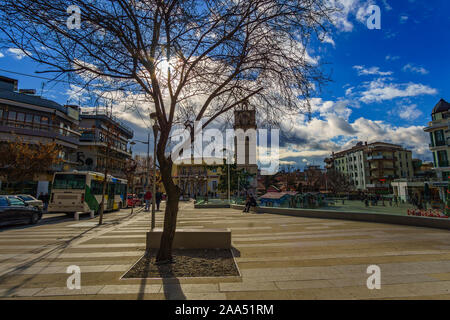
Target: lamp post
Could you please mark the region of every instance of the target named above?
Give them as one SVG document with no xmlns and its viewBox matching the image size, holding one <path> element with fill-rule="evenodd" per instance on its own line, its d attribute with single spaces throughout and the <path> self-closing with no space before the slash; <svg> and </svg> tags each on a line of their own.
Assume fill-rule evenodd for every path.
<svg viewBox="0 0 450 320">
<path fill-rule="evenodd" d="M 147 172 L 146 177 L 146 182 L 147 188 L 148 190 L 149 178 L 149 171 L 150 167 L 149 162 L 149 157 L 150 139 L 150 131 L 148 134 L 148 140 L 147 142 L 136 140 L 135 140 L 130 143 L 131 145 L 135 145 L 137 141 L 138 142 L 147 145 L 147 159 L 146 164 L 147 162 L 146 169 Z"/>
<path fill-rule="evenodd" d="M 230 181 L 230 165 L 229 154 L 228 149 L 225 148 L 221 151 L 226 151 L 227 153 L 226 162 L 227 160 L 227 171 L 228 189 L 228 200 L 230 206 L 231 204 L 231 198 Z"/>
<path fill-rule="evenodd" d="M 154 137 L 154 145 L 153 166 L 153 188 L 152 205 L 151 226 L 151 230 L 154 230 L 155 226 L 155 217 L 156 195 L 156 163 L 157 139 L 159 128 L 157 122 L 157 115 L 155 112 L 150 114 L 152 125 Z"/>
</svg>

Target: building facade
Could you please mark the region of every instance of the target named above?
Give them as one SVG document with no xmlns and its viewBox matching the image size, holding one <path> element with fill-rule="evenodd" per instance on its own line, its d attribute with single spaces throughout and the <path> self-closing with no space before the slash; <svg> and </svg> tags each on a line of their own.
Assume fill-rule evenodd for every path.
<svg viewBox="0 0 450 320">
<path fill-rule="evenodd" d="M 197 163 L 193 159 L 190 163 L 186 160 L 174 163 L 172 169 L 172 175 L 174 182 L 180 187 L 181 195 L 187 198 L 205 197 L 212 198 L 226 198 L 227 193 L 220 192 L 219 187 L 220 177 L 222 174 L 222 170 L 221 166 L 224 160 L 218 158 L 207 162 L 212 164 L 214 160 L 216 165 L 210 165 L 206 163 L 204 158 L 201 164 Z"/>
<path fill-rule="evenodd" d="M 9 193 L 20 191 L 36 195 L 43 193 L 48 193 L 54 172 L 61 171 L 70 171 L 77 167 L 76 154 L 79 144 L 80 133 L 78 132 L 79 118 L 79 108 L 75 106 L 63 106 L 53 101 L 42 98 L 36 95 L 35 90 L 18 90 L 18 80 L 8 78 L 0 76 L 0 145 L 17 140 L 19 136 L 24 142 L 32 144 L 55 142 L 60 149 L 60 164 L 54 166 L 47 171 L 37 174 L 32 181 L 27 182 L 24 190 L 15 190 L 12 182 L 2 181 L 2 192 Z"/>
<path fill-rule="evenodd" d="M 327 170 L 334 169 L 348 177 L 353 184 L 356 190 L 366 190 L 374 192 L 381 191 L 388 191 L 393 180 L 400 178 L 412 178 L 414 174 L 414 168 L 412 162 L 412 152 L 398 145 L 383 142 L 367 143 L 360 142 L 350 149 L 335 153 L 329 158 L 325 160 Z"/>
<path fill-rule="evenodd" d="M 443 99 L 441 99 L 432 111 L 432 120 L 424 130 L 426 132 L 430 134 L 430 150 L 433 155 L 434 170 L 436 170 L 437 178 L 442 181 L 447 181 L 450 176 L 450 165 L 449 161 L 450 143 L 450 104 Z"/>
<path fill-rule="evenodd" d="M 79 130 L 81 134 L 80 138 L 79 147 L 77 151 L 77 169 L 81 171 L 87 171 L 104 172 L 107 165 L 110 174 L 116 177 L 126 179 L 124 172 L 126 161 L 132 157 L 131 151 L 128 150 L 128 144 L 135 134 L 132 130 L 117 119 L 111 116 L 104 110 L 100 110 L 92 108 L 84 108 L 80 114 L 80 119 Z"/>
</svg>

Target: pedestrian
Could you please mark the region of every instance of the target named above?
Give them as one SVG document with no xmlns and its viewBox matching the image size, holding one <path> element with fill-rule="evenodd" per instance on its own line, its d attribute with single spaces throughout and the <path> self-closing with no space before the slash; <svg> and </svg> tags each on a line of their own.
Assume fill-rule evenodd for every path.
<svg viewBox="0 0 450 320">
<path fill-rule="evenodd" d="M 43 197 L 43 211 L 46 212 L 47 212 L 49 201 L 49 199 L 50 201 L 49 196 L 47 192 Z"/>
<path fill-rule="evenodd" d="M 250 207 L 255 207 L 257 206 L 256 199 L 251 195 L 246 197 L 248 198 L 247 199 L 245 207 L 243 212 L 248 213 L 250 209 Z"/>
<path fill-rule="evenodd" d="M 157 208 L 157 211 L 160 211 L 160 205 L 162 198 L 162 193 L 158 190 L 156 191 L 155 200 Z"/>
<path fill-rule="evenodd" d="M 148 212 L 150 207 L 150 202 L 152 198 L 152 193 L 149 191 L 147 191 L 144 196 L 145 204 L 145 211 Z"/>
</svg>

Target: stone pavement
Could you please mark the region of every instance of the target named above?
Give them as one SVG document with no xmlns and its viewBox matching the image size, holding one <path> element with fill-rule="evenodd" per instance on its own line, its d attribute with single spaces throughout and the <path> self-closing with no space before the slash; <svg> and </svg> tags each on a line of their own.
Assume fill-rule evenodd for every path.
<svg viewBox="0 0 450 320">
<path fill-rule="evenodd" d="M 121 276 L 144 254 L 146 233 L 150 225 L 150 214 L 141 212 L 131 216 L 127 210 L 106 215 L 106 225 L 96 228 L 96 220 L 50 220 L 42 225 L 0 228 L 0 297 L 26 299 L 420 299 L 450 299 L 450 235 L 449 231 L 421 228 L 349 221 L 312 219 L 264 214 L 246 214 L 230 209 L 194 209 L 192 203 L 181 203 L 178 228 L 231 228 L 235 256 L 242 277 L 181 279 L 146 279 L 120 280 Z M 67 275 L 66 270 L 71 264 L 81 267 L 81 290 L 70 290 L 66 288 Z M 365 272 L 370 265 L 378 265 L 381 269 L 381 290 L 368 290 L 366 284 L 369 275 Z M 162 213 L 157 213 L 157 228 L 162 225 Z"/>
</svg>

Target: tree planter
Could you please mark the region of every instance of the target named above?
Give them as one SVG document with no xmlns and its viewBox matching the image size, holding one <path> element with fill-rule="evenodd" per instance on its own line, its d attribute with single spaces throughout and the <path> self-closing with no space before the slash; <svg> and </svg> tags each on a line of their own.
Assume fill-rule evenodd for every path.
<svg viewBox="0 0 450 320">
<path fill-rule="evenodd" d="M 179 229 L 181 230 L 176 230 L 172 249 L 231 249 L 231 229 Z M 154 249 L 158 249 L 160 246 L 161 237 L 162 233 L 162 229 L 156 229 L 147 233 L 147 238 L 146 247 L 147 251 Z"/>
</svg>

